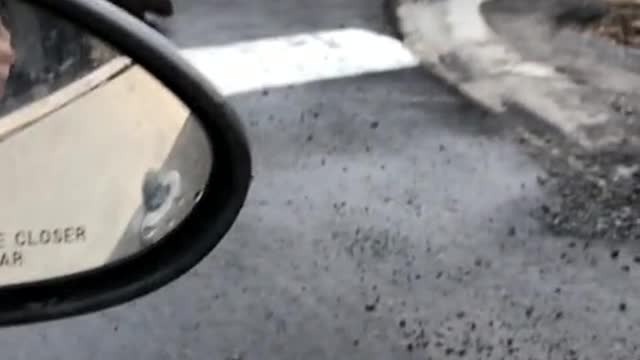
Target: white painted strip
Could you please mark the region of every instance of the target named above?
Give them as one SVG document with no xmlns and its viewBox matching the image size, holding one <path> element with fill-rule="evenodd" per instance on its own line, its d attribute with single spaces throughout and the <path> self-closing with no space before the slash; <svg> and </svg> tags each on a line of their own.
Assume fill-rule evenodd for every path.
<svg viewBox="0 0 640 360">
<path fill-rule="evenodd" d="M 269 88 L 301 84 L 312 82 L 409 68 L 418 66 L 419 62 L 401 42 L 389 36 L 362 29 L 342 29 L 243 42 L 216 47 L 191 48 L 182 50 L 182 54 L 212 82 L 223 95 L 231 95 Z"/>
</svg>

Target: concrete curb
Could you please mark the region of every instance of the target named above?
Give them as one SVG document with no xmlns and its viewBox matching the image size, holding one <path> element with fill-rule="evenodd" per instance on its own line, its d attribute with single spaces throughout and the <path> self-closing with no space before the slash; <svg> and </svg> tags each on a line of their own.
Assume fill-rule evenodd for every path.
<svg viewBox="0 0 640 360">
<path fill-rule="evenodd" d="M 586 150 L 610 149 L 622 143 L 640 143 L 620 126 L 607 126 L 612 123 L 618 123 L 622 120 L 611 108 L 607 96 L 594 96 L 594 87 L 580 83 L 550 63 L 530 60 L 521 54 L 490 27 L 480 8 L 488 0 L 443 0 L 439 1 L 421 0 L 388 0 L 387 7 L 400 35 L 406 45 L 420 60 L 428 70 L 455 87 L 466 96 L 495 113 L 502 113 L 513 107 L 526 111 L 543 122 L 542 126 L 556 130 L 568 140 Z"/>
</svg>

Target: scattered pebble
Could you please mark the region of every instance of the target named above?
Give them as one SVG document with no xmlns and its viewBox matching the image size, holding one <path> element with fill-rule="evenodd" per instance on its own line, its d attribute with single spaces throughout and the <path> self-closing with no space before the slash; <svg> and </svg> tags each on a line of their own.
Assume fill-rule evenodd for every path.
<svg viewBox="0 0 640 360">
<path fill-rule="evenodd" d="M 561 311 L 559 311 L 555 313 L 554 318 L 557 320 L 559 320 L 563 318 L 564 317 L 564 313 Z"/>
<path fill-rule="evenodd" d="M 366 304 L 364 308 L 366 312 L 374 312 L 377 308 L 377 306 L 379 302 L 379 297 L 376 297 L 373 301 Z"/>
<path fill-rule="evenodd" d="M 615 249 L 613 250 L 612 250 L 610 255 L 612 259 L 618 259 L 620 252 L 619 250 Z"/>
<path fill-rule="evenodd" d="M 530 306 L 526 308 L 525 313 L 525 314 L 527 318 L 531 318 L 533 314 L 534 310 L 534 307 L 532 306 Z"/>
</svg>

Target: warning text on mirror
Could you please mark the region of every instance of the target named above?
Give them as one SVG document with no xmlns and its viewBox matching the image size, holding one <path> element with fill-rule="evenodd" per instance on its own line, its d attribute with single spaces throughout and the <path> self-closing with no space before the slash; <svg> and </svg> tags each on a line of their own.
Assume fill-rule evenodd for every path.
<svg viewBox="0 0 640 360">
<path fill-rule="evenodd" d="M 66 226 L 68 227 L 34 230 L 20 230 L 13 232 L 4 232 L 0 231 L 0 268 L 5 267 L 10 267 L 23 266 L 25 262 L 23 251 L 25 249 L 49 246 L 58 246 L 84 242 L 87 240 L 87 232 L 85 226 Z"/>
</svg>

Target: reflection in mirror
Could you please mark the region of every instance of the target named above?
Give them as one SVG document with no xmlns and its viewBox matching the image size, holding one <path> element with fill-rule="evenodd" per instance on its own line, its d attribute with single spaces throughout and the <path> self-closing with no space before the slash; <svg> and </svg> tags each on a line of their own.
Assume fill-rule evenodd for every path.
<svg viewBox="0 0 640 360">
<path fill-rule="evenodd" d="M 6 0 L 1 2 L 0 57 L 0 74 L 7 73 L 9 78 L 2 79 L 3 95 L 0 104 L 0 197 L 5 205 L 0 208 L 0 285 L 16 284 L 49 279 L 94 269 L 139 253 L 160 241 L 189 214 L 205 186 L 212 168 L 213 152 L 205 134 L 186 106 L 149 73 L 92 35 L 52 15 L 18 0 Z"/>
</svg>

